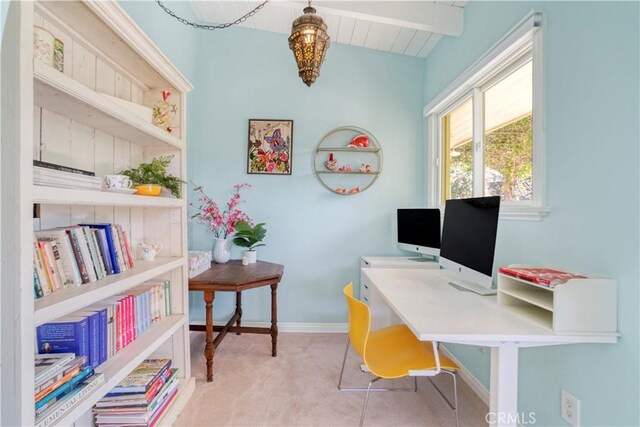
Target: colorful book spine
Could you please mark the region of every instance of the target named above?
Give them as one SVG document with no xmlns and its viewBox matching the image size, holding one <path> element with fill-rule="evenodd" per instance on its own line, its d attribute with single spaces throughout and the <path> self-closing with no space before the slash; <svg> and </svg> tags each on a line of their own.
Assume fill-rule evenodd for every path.
<svg viewBox="0 0 640 427">
<path fill-rule="evenodd" d="M 40 239 L 51 239 L 55 240 L 58 249 L 62 264 L 62 268 L 69 285 L 79 285 L 83 282 L 77 265 L 77 261 L 68 235 L 65 229 L 55 229 L 53 230 L 46 230 L 36 231 L 36 236 Z"/>
<path fill-rule="evenodd" d="M 99 386 L 104 383 L 104 374 L 95 374 L 81 383 L 76 389 L 70 392 L 58 401 L 39 416 L 36 420 L 36 427 L 47 427 L 51 425 L 67 411 L 74 407 L 79 402 Z"/>
<path fill-rule="evenodd" d="M 94 235 L 89 227 L 81 227 L 83 233 L 87 242 L 93 266 L 95 270 L 98 281 L 106 276 L 106 271 L 103 264 L 96 240 Z"/>
<path fill-rule="evenodd" d="M 128 259 L 130 268 L 134 268 L 134 261 L 132 248 L 131 248 L 129 239 L 128 234 L 127 232 L 123 230 L 122 235 L 123 233 L 123 240 L 126 253 Z"/>
<path fill-rule="evenodd" d="M 85 356 L 89 357 L 89 323 L 87 318 L 71 317 L 64 317 L 52 322 L 41 325 L 36 328 L 38 351 L 40 353 L 73 353 L 77 356 Z"/>
<path fill-rule="evenodd" d="M 89 365 L 95 368 L 100 364 L 100 317 L 97 311 L 86 311 L 84 310 L 71 314 L 75 317 L 82 317 L 87 318 L 89 326 L 89 350 L 88 365 Z"/>
<path fill-rule="evenodd" d="M 34 265 L 37 275 L 40 287 L 41 296 L 47 295 L 51 292 L 48 284 L 48 278 L 47 274 L 42 257 L 41 251 L 37 242 L 37 241 L 34 235 L 33 246 L 33 251 Z"/>
<path fill-rule="evenodd" d="M 34 296 L 37 300 L 37 298 L 41 298 L 43 295 L 42 287 L 41 286 L 39 277 L 35 267 L 34 268 L 33 274 L 34 276 Z"/>
<path fill-rule="evenodd" d="M 111 227 L 112 236 L 114 243 L 116 259 L 121 272 L 127 270 L 125 265 L 122 251 L 122 247 L 116 227 L 113 224 Z"/>
<path fill-rule="evenodd" d="M 89 278 L 89 282 L 94 282 L 98 280 L 96 271 L 92 259 L 89 248 L 88 243 L 83 230 L 80 226 L 75 226 L 71 228 L 71 232 L 73 233 L 77 240 L 79 248 L 82 254 L 82 256 Z"/>
<path fill-rule="evenodd" d="M 80 243 L 74 231 L 69 229 L 70 230 L 65 230 L 69 238 L 74 255 L 76 259 L 77 266 L 81 277 L 81 283 L 85 284 L 90 282 L 90 277 L 84 259 L 83 253 L 80 246 Z"/>
<path fill-rule="evenodd" d="M 105 230 L 100 228 L 93 228 L 92 231 L 96 237 L 100 250 L 105 268 L 108 275 L 114 274 L 114 270 L 109 253 L 108 243 Z"/>
<path fill-rule="evenodd" d="M 55 261 L 55 257 L 54 257 L 50 242 L 42 241 L 38 241 L 38 242 L 46 270 L 48 274 L 49 285 L 51 292 L 53 292 L 61 287 L 60 279 L 56 272 Z"/>
<path fill-rule="evenodd" d="M 35 404 L 36 411 L 53 399 L 56 398 L 66 392 L 67 392 L 93 374 L 94 370 L 92 366 L 86 366 L 80 373 L 45 397 Z"/>
<path fill-rule="evenodd" d="M 58 378 L 48 386 L 40 391 L 41 392 L 36 393 L 34 397 L 36 402 L 38 402 L 51 393 L 56 389 L 70 380 L 80 372 L 80 367 L 78 366 L 73 369 Z"/>
</svg>

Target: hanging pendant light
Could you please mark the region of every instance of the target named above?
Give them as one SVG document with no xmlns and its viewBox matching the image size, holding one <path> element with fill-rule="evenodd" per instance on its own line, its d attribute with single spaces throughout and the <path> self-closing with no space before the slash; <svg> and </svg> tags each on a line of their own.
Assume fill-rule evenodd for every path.
<svg viewBox="0 0 640 427">
<path fill-rule="evenodd" d="M 319 75 L 320 68 L 324 60 L 325 55 L 330 43 L 330 39 L 326 31 L 327 26 L 321 17 L 316 15 L 316 9 L 311 7 L 311 3 L 309 0 L 308 7 L 304 8 L 304 14 L 293 21 L 291 34 L 289 38 L 289 47 L 293 51 L 299 72 L 300 77 L 306 85 L 310 87 L 316 80 Z"/>
</svg>

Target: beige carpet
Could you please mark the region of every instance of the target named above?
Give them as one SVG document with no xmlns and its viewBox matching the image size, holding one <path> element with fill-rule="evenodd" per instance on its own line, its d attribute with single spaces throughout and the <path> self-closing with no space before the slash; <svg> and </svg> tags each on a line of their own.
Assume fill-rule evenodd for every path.
<svg viewBox="0 0 640 427">
<path fill-rule="evenodd" d="M 345 334 L 303 334 L 281 333 L 278 342 L 278 357 L 271 357 L 270 337 L 265 335 L 227 335 L 217 350 L 214 360 L 214 381 L 206 383 L 206 367 L 204 357 L 204 333 L 191 332 L 192 373 L 197 381 L 196 391 L 175 425 L 186 426 L 358 426 L 365 393 L 338 391 L 337 386 L 346 338 Z M 454 413 L 426 378 L 418 378 L 418 392 L 380 392 L 371 394 L 365 425 L 370 426 L 455 426 Z M 461 426 L 485 425 L 484 416 L 488 409 L 478 397 L 459 378 L 458 387 Z M 343 382 L 347 386 L 358 387 L 367 385 L 371 375 L 360 371 L 357 356 L 350 351 Z M 450 393 L 451 376 L 441 374 L 435 380 L 446 393 Z M 392 381 L 378 381 L 380 385 L 411 386 L 413 379 L 401 379 Z"/>
</svg>

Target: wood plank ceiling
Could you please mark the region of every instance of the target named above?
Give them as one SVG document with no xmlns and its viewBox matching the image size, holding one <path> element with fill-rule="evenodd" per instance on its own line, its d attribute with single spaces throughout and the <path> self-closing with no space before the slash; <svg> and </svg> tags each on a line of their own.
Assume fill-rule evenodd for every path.
<svg viewBox="0 0 640 427">
<path fill-rule="evenodd" d="M 329 36 L 332 42 L 423 58 L 427 56 L 444 35 L 459 36 L 462 32 L 464 7 L 468 1 L 447 0 L 443 1 L 426 0 L 418 1 L 328 1 L 316 0 L 311 3 L 327 23 Z M 272 0 L 258 13 L 244 22 L 241 26 L 253 29 L 290 34 L 293 20 L 302 14 L 307 2 L 295 1 Z M 232 1 L 222 1 L 214 0 L 204 1 L 192 0 L 190 3 L 198 19 L 205 23 L 221 23 L 232 22 L 258 5 L 259 1 L 236 0 Z"/>
</svg>

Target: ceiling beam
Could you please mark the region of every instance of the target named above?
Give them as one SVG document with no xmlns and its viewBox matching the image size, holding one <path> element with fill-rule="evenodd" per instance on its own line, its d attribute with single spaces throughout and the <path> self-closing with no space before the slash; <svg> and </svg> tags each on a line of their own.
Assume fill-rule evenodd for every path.
<svg viewBox="0 0 640 427">
<path fill-rule="evenodd" d="M 328 14 L 352 18 L 418 30 L 453 36 L 461 36 L 463 29 L 463 18 L 464 8 L 426 1 L 331 1 L 315 0 L 311 5 L 317 9 L 319 14 Z M 304 2 L 283 0 L 274 0 L 273 4 L 283 3 L 292 4 L 302 9 L 308 4 Z"/>
</svg>

